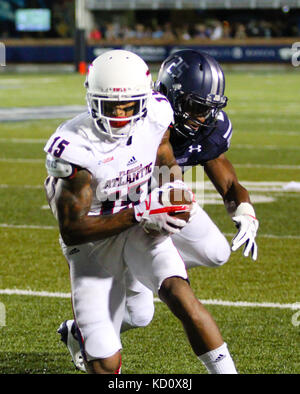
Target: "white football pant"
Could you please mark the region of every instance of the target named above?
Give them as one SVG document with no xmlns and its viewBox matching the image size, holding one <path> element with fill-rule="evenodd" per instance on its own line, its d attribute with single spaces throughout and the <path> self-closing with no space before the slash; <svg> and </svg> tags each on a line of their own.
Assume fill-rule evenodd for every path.
<svg viewBox="0 0 300 394">
<path fill-rule="evenodd" d="M 170 237 L 162 236 L 155 238 L 149 237 L 140 226 L 137 225 L 119 234 L 100 241 L 67 247 L 61 240 L 62 250 L 69 264 L 74 316 L 84 344 L 85 356 L 87 360 L 110 357 L 122 348 L 120 337 L 120 332 L 122 321 L 125 315 L 126 291 L 129 296 L 127 300 L 129 314 L 133 316 L 128 321 L 136 326 L 148 324 L 153 315 L 153 293 L 157 293 L 163 281 L 167 278 L 177 276 L 187 279 L 187 273 L 183 260 L 174 245 Z M 128 269 L 136 278 L 132 284 L 131 288 L 127 288 L 125 278 Z M 146 312 L 144 305 L 149 306 Z M 135 313 L 137 307 L 142 308 Z"/>
<path fill-rule="evenodd" d="M 201 207 L 198 212 L 188 224 L 177 234 L 171 236 L 172 241 L 178 250 L 185 264 L 187 269 L 198 266 L 215 267 L 219 267 L 227 262 L 231 253 L 229 244 L 225 237 L 204 210 Z M 130 328 L 141 327 L 145 326 L 150 323 L 153 317 L 154 313 L 153 294 L 144 286 L 135 279 L 129 271 L 126 275 L 126 310 L 122 325 L 122 332 Z"/>
</svg>

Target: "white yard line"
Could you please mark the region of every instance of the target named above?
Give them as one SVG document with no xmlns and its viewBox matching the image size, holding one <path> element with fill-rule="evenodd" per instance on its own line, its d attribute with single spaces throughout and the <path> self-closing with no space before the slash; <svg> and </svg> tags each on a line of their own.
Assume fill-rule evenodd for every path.
<svg viewBox="0 0 300 394">
<path fill-rule="evenodd" d="M 232 144 L 231 147 L 231 149 L 235 149 L 233 148 L 239 149 L 243 149 L 260 150 L 277 150 L 275 151 L 282 150 L 299 150 L 300 148 L 300 146 L 292 145 L 287 146 L 271 145 L 261 145 L 243 144 Z"/>
<path fill-rule="evenodd" d="M 238 149 L 269 150 L 275 150 L 277 151 L 281 149 L 284 150 L 300 150 L 300 146 L 294 145 L 286 145 L 288 146 L 280 145 L 263 145 L 257 146 L 259 145 L 245 144 L 234 144 L 230 147 L 233 149 Z M 39 144 L 46 143 L 48 139 L 28 138 L 0 138 L 0 143 L 5 143 L 26 144 Z M 300 135 L 299 132 L 298 135 Z"/>
<path fill-rule="evenodd" d="M 298 240 L 300 239 L 300 235 L 282 235 L 266 234 L 262 234 L 258 233 L 257 238 L 263 238 L 280 239 L 293 239 Z M 232 237 L 236 235 L 236 233 L 224 233 L 225 236 Z"/>
<path fill-rule="evenodd" d="M 71 294 L 69 293 L 54 292 L 40 291 L 25 290 L 17 289 L 0 289 L 0 294 L 5 295 L 13 295 L 32 296 L 36 296 L 54 298 L 70 298 Z"/>
<path fill-rule="evenodd" d="M 19 164 L 36 163 L 45 163 L 45 159 L 30 159 L 18 158 L 14 159 L 10 158 L 0 158 L 0 162 L 9 163 L 15 164 L 15 163 Z"/>
<path fill-rule="evenodd" d="M 53 106 L 31 107 L 23 107 L 15 108 L 17 107 L 7 108 L 0 108 L 0 115 L 1 121 L 17 121 L 45 119 L 50 119 L 71 118 L 83 112 L 87 111 L 87 107 L 82 105 L 72 105 L 68 106 Z"/>
<path fill-rule="evenodd" d="M 279 303 L 259 302 L 235 301 L 231 301 L 212 299 L 208 299 L 206 300 L 200 300 L 201 303 L 209 305 L 217 305 L 233 307 L 262 307 L 267 308 L 290 309 L 295 310 L 300 309 L 300 303 L 291 303 L 283 304 Z M 58 298 L 70 298 L 72 294 L 68 293 L 54 292 L 41 291 L 37 291 L 17 289 L 0 289 L 0 294 L 5 295 L 10 295 L 33 296 L 41 297 Z M 154 302 L 161 302 L 159 298 L 154 298 Z"/>
<path fill-rule="evenodd" d="M 27 229 L 32 230 L 30 229 L 45 230 L 58 230 L 58 226 L 52 226 L 32 225 L 24 225 L 26 224 L 21 225 L 17 225 L 5 223 L 0 223 L 0 228 L 22 229 Z M 284 239 L 293 239 L 298 240 L 300 239 L 300 235 L 282 235 L 266 234 L 262 234 L 258 233 L 258 238 L 263 238 Z M 224 233 L 225 236 L 232 237 L 236 235 L 235 233 Z"/>
<path fill-rule="evenodd" d="M 274 192 L 276 192 L 281 191 L 279 192 L 287 191 L 283 188 L 285 187 L 290 183 L 288 182 L 274 182 L 270 181 L 268 182 L 264 182 L 256 181 L 258 182 L 250 181 L 246 181 L 240 180 L 240 182 L 247 190 L 252 191 Z M 215 191 L 216 190 L 213 184 L 209 181 L 205 181 L 204 184 L 204 190 L 211 190 Z M 195 184 L 187 182 L 190 187 L 198 186 Z"/>
<path fill-rule="evenodd" d="M 4 228 L 21 229 L 30 229 L 47 230 L 56 230 L 59 228 L 56 226 L 51 226 L 33 225 L 16 225 L 4 223 L 0 223 L 0 228 Z"/>
<path fill-rule="evenodd" d="M 300 165 L 283 165 L 261 164 L 253 164 L 249 163 L 245 164 L 238 164 L 234 164 L 235 169 L 236 168 L 252 168 L 271 169 L 282 169 L 289 170 L 300 169 Z"/>
<path fill-rule="evenodd" d="M 0 143 L 22 143 L 20 144 L 28 143 L 32 144 L 37 143 L 41 144 L 42 143 L 46 143 L 47 141 L 47 139 L 40 139 L 16 138 L 0 138 Z"/>
<path fill-rule="evenodd" d="M 243 164 L 236 163 L 235 162 L 234 167 L 239 168 L 251 168 L 272 169 L 277 169 L 292 170 L 296 170 L 300 169 L 300 165 L 284 165 L 260 164 L 253 164 L 249 163 Z M 45 163 L 45 159 L 36 159 L 16 158 L 17 159 L 9 158 L 0 158 L 0 162 L 18 164 L 23 163 L 21 164 L 34 163 L 40 163 L 44 164 Z"/>
<path fill-rule="evenodd" d="M 280 181 L 274 182 L 246 181 L 240 180 L 240 183 L 250 191 L 269 192 L 286 192 L 291 191 L 284 188 L 291 182 L 278 182 Z M 195 183 L 186 181 L 187 185 L 192 188 L 196 186 L 198 187 L 203 185 L 205 191 L 216 191 L 214 185 L 209 181 L 205 181 L 204 183 L 200 182 Z M 44 185 L 22 185 L 20 184 L 16 185 L 4 184 L 0 184 L 0 188 L 7 188 L 11 187 L 15 188 L 38 189 L 42 189 Z M 213 195 L 220 196 L 217 192 Z M 208 197 L 211 196 L 205 192 Z"/>
<path fill-rule="evenodd" d="M 10 188 L 15 188 L 32 189 L 42 189 L 43 187 L 43 185 L 14 185 L 4 184 L 0 184 L 0 189 L 3 188 L 3 189 Z"/>
</svg>

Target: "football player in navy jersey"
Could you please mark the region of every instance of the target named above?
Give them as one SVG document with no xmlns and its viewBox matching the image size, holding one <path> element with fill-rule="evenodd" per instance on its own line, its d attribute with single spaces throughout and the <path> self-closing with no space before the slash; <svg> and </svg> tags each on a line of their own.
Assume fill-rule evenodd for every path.
<svg viewBox="0 0 300 394">
<path fill-rule="evenodd" d="M 191 49 L 187 49 L 176 52 L 168 57 L 161 66 L 156 83 L 156 89 L 168 98 L 174 111 L 175 121 L 170 133 L 170 140 L 177 162 L 183 170 L 189 166 L 202 165 L 207 175 L 223 198 L 224 203 L 236 226 L 238 231 L 232 242 L 232 252 L 244 245 L 244 256 L 247 257 L 251 253 L 253 260 L 257 260 L 257 247 L 255 239 L 259 224 L 247 190 L 239 183 L 233 166 L 230 161 L 226 158 L 225 153 L 229 148 L 232 134 L 232 125 L 227 115 L 223 110 L 228 100 L 224 94 L 225 86 L 225 78 L 222 68 L 215 59 L 204 52 Z"/>
</svg>

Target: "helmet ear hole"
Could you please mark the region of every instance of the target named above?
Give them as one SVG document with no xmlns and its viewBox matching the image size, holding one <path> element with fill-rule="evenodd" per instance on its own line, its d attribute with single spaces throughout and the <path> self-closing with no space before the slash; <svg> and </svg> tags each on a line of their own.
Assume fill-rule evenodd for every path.
<svg viewBox="0 0 300 394">
<path fill-rule="evenodd" d="M 199 66 L 200 71 L 203 71 L 203 66 L 201 62 Z"/>
</svg>

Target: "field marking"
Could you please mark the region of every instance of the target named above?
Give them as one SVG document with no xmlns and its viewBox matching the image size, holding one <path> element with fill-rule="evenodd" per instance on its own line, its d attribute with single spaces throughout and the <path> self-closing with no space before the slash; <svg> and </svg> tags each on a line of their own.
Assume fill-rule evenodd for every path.
<svg viewBox="0 0 300 394">
<path fill-rule="evenodd" d="M 58 230 L 58 226 L 52 226 L 32 225 L 19 225 L 4 223 L 0 223 L 0 228 L 24 229 L 28 229 L 47 230 Z M 300 235 L 284 235 L 264 234 L 258 234 L 257 238 L 261 238 L 282 239 L 293 239 L 298 240 L 300 239 Z M 236 233 L 222 233 L 225 235 L 223 236 L 232 237 L 236 235 Z"/>
<path fill-rule="evenodd" d="M 17 225 L 4 223 L 0 223 L 0 228 L 5 228 L 22 229 L 30 229 L 47 230 L 58 230 L 58 227 L 56 226 L 51 226 L 33 225 Z"/>
<path fill-rule="evenodd" d="M 240 180 L 240 183 L 250 191 L 261 192 L 285 192 L 296 191 L 286 188 L 292 182 L 284 181 L 286 182 L 274 181 L 276 182 L 270 181 L 246 181 Z M 206 193 L 207 197 L 215 197 L 217 196 L 222 197 L 217 193 L 215 188 L 213 184 L 209 181 L 205 181 L 203 184 L 205 193 Z M 28 184 L 23 185 L 17 184 L 18 185 L 8 184 L 0 184 L 0 188 L 15 188 L 38 189 L 42 189 L 44 185 L 26 185 Z M 202 185 L 202 182 L 194 183 L 187 181 L 186 184 L 191 188 L 195 187 L 199 187 L 199 183 Z M 214 191 L 215 193 L 211 194 L 205 192 L 208 191 Z"/>
<path fill-rule="evenodd" d="M 290 309 L 295 310 L 300 309 L 300 303 L 289 303 L 285 304 L 277 303 L 261 302 L 233 301 L 228 301 L 215 299 L 211 299 L 203 300 L 199 299 L 200 302 L 207 305 L 217 305 L 233 307 L 258 307 L 269 308 L 286 309 Z M 17 289 L 0 289 L 0 294 L 5 295 L 16 295 L 41 297 L 58 298 L 67 298 L 67 299 L 71 297 L 71 293 L 53 292 L 41 291 L 37 291 Z M 155 297 L 153 302 L 162 302 L 159 298 Z"/>
<path fill-rule="evenodd" d="M 300 146 L 292 146 L 272 145 L 264 145 L 260 146 L 248 144 L 232 144 L 231 147 L 231 149 L 235 149 L 233 148 L 239 149 L 243 149 L 260 150 L 276 150 L 276 151 L 280 149 L 285 150 L 299 150 L 300 148 Z"/>
<path fill-rule="evenodd" d="M 33 296 L 45 297 L 54 298 L 69 298 L 71 297 L 71 293 L 54 292 L 40 291 L 25 290 L 19 289 L 0 289 L 0 294 L 5 295 L 14 295 Z"/>
<path fill-rule="evenodd" d="M 41 144 L 42 143 L 46 143 L 47 141 L 47 139 L 32 139 L 28 138 L 24 139 L 20 138 L 0 138 L 0 142 L 5 143 L 21 143 L 21 144 L 25 143 L 32 144 L 37 143 Z"/>
<path fill-rule="evenodd" d="M 256 118 L 255 120 L 256 124 L 273 124 L 274 122 L 274 116 L 265 116 L 262 118 Z M 276 122 L 279 124 L 286 124 L 286 119 L 281 119 L 278 117 L 277 116 Z M 240 123 L 249 123 L 249 121 L 245 119 L 241 118 L 239 120 Z M 300 123 L 300 120 L 298 119 L 293 119 L 292 122 L 296 124 Z M 243 111 L 243 113 L 245 116 L 247 112 Z M 274 114 L 278 116 L 278 113 L 274 113 Z M 260 112 L 260 114 L 265 114 L 261 112 Z M 290 114 L 286 114 L 288 115 L 292 114 L 291 112 Z M 287 115 L 285 114 L 284 114 L 285 116 Z M 241 113 L 242 115 L 242 110 Z"/>
<path fill-rule="evenodd" d="M 297 240 L 300 239 L 300 236 L 296 235 L 283 235 L 265 234 L 258 234 L 256 238 L 262 238 L 279 239 L 293 239 Z M 223 233 L 225 236 L 232 237 L 236 235 L 236 233 Z"/>
<path fill-rule="evenodd" d="M 263 145 L 259 146 L 250 144 L 235 144 L 230 147 L 233 149 L 237 149 L 270 150 L 276 150 L 276 151 L 280 149 L 285 150 L 300 150 L 300 146 L 290 145 L 286 146 L 278 145 Z M 0 138 L 0 143 L 6 143 L 27 144 L 42 144 L 42 143 L 46 144 L 47 140 L 48 139 L 43 139 L 23 138 Z M 300 135 L 299 132 L 298 135 Z"/>
<path fill-rule="evenodd" d="M 253 168 L 272 169 L 283 169 L 287 170 L 292 169 L 290 170 L 300 169 L 300 165 L 283 165 L 261 164 L 253 164 L 249 163 L 245 164 L 238 164 L 234 164 L 235 169 L 236 168 Z"/>
<path fill-rule="evenodd" d="M 0 158 L 0 162 L 9 163 L 27 164 L 28 163 L 45 163 L 45 159 L 33 159 L 15 158 L 16 159 L 8 158 Z"/>
<path fill-rule="evenodd" d="M 14 185 L 4 184 L 0 184 L 0 189 L 3 188 L 1 189 L 10 188 L 16 188 L 33 189 L 41 189 L 44 187 L 41 185 Z"/>
<path fill-rule="evenodd" d="M 236 168 L 252 168 L 273 169 L 295 170 L 296 170 L 300 169 L 300 165 L 285 165 L 261 164 L 253 164 L 249 163 L 243 164 L 235 163 L 234 166 Z M 34 159 L 18 158 L 12 159 L 14 158 L 0 158 L 0 162 L 9 163 L 25 164 L 30 163 L 45 163 L 45 159 Z"/>
<path fill-rule="evenodd" d="M 45 77 L 37 75 L 36 76 L 28 78 L 16 78 L 18 79 L 10 78 L 5 78 L 1 81 L 4 85 L 7 84 L 9 85 L 12 84 L 18 85 L 18 88 L 22 86 L 23 88 L 24 84 L 39 83 L 43 82 L 44 83 L 52 83 L 58 81 L 58 79 L 56 76 L 50 77 Z"/>
<path fill-rule="evenodd" d="M 288 181 L 283 182 L 277 181 L 246 181 L 240 180 L 239 182 L 249 191 L 254 192 L 252 191 L 259 192 L 285 192 L 292 191 L 287 189 L 287 186 L 292 183 Z M 204 190 L 211 190 L 216 191 L 215 186 L 209 181 L 205 181 L 204 184 Z M 186 182 L 189 186 L 193 188 L 195 186 L 197 186 L 197 184 L 189 182 Z"/>
<path fill-rule="evenodd" d="M 87 111 L 87 107 L 84 105 L 71 105 L 67 106 L 57 106 L 25 107 L 14 107 L 0 108 L 0 113 L 1 121 L 22 121 L 29 120 L 52 119 L 71 118 L 76 116 L 79 114 Z"/>
<path fill-rule="evenodd" d="M 274 131 L 268 130 L 270 131 L 264 131 L 265 134 L 270 134 L 286 136 L 286 135 L 291 136 L 300 136 L 300 132 L 294 131 L 284 131 L 286 130 L 278 131 Z"/>
</svg>

